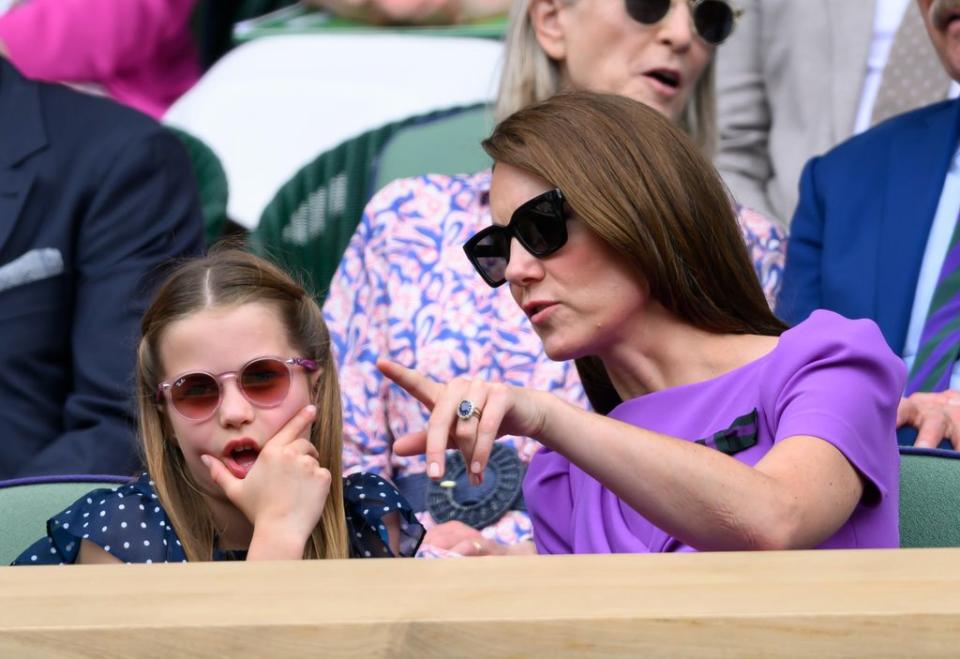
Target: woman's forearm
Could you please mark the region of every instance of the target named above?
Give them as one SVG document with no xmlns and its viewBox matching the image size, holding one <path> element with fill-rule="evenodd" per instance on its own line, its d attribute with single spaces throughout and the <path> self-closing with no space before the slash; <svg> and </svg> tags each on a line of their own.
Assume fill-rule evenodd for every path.
<svg viewBox="0 0 960 659">
<path fill-rule="evenodd" d="M 567 457 L 658 527 L 687 544 L 700 550 L 735 550 L 795 548 L 817 545 L 828 537 L 848 518 L 863 490 L 855 471 L 835 448 L 813 437 L 801 446 L 791 438 L 782 448 L 796 464 L 792 471 L 780 468 L 785 460 L 771 459 L 769 471 L 762 464 L 772 452 L 753 468 L 711 448 L 653 432 L 578 409 L 553 398 L 540 439 L 543 444 Z M 826 477 L 831 481 L 817 492 L 818 481 Z"/>
</svg>

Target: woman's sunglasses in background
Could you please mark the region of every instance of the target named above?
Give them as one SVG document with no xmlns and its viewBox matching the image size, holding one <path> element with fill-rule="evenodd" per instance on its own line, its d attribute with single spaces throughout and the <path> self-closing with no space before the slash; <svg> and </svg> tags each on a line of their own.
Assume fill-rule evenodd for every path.
<svg viewBox="0 0 960 659">
<path fill-rule="evenodd" d="M 515 237 L 528 252 L 537 257 L 545 257 L 559 250 L 567 241 L 566 219 L 569 215 L 564 206 L 563 195 L 559 189 L 553 189 L 534 197 L 520 205 L 514 212 L 508 224 L 503 226 L 496 225 L 485 228 L 468 240 L 464 246 L 464 251 L 477 271 L 490 287 L 497 287 L 506 282 L 505 271 L 509 261 L 511 240 Z"/>
<path fill-rule="evenodd" d="M 158 384 L 157 403 L 162 403 L 164 396 L 181 416 L 193 421 L 202 421 L 211 417 L 219 407 L 222 400 L 222 381 L 228 378 L 236 378 L 240 392 L 253 405 L 262 408 L 277 407 L 286 397 L 290 387 L 293 366 L 298 366 L 309 372 L 317 371 L 318 365 L 314 360 L 296 357 L 284 359 L 273 357 L 259 357 L 248 362 L 237 371 L 224 372 L 218 375 L 202 371 L 188 373 L 178 376 L 171 381 Z"/>
<path fill-rule="evenodd" d="M 743 10 L 735 9 L 725 0 L 679 0 L 689 2 L 694 28 L 702 40 L 714 45 L 719 45 L 729 37 L 733 30 L 736 22 Z M 663 20 L 672 9 L 673 0 L 625 0 L 626 11 L 634 20 L 647 25 L 653 25 Z"/>
</svg>

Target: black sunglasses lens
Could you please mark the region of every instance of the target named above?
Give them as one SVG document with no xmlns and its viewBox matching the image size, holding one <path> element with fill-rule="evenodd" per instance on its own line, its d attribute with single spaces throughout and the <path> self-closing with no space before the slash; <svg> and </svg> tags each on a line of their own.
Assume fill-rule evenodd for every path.
<svg viewBox="0 0 960 659">
<path fill-rule="evenodd" d="M 542 200 L 536 204 L 523 209 L 522 214 L 514 216 L 512 222 L 514 230 L 521 242 L 528 251 L 535 256 L 541 257 L 546 256 L 558 250 L 566 242 L 566 226 L 562 212 L 558 215 L 558 205 L 550 200 Z"/>
<path fill-rule="evenodd" d="M 713 44 L 720 44 L 730 35 L 733 29 L 734 19 L 733 11 L 728 3 L 720 0 L 704 0 L 695 7 L 693 17 L 695 27 L 699 35 L 707 42 Z"/>
<path fill-rule="evenodd" d="M 509 260 L 510 236 L 507 230 L 502 227 L 496 227 L 479 237 L 468 245 L 468 255 L 478 271 L 490 285 L 497 286 L 505 282 L 505 272 Z"/>
<path fill-rule="evenodd" d="M 641 23 L 649 25 L 655 24 L 664 18 L 670 9 L 671 4 L 671 0 L 625 0 L 625 4 L 627 12 L 633 19 Z"/>
</svg>

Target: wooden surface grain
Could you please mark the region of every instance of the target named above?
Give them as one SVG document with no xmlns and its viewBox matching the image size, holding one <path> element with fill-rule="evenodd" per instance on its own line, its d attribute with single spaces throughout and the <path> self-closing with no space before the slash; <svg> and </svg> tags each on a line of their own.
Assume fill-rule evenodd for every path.
<svg viewBox="0 0 960 659">
<path fill-rule="evenodd" d="M 375 560 L 0 568 L 0 657 L 339 656 L 345 655 L 443 657 L 452 656 L 772 656 L 960 656 L 960 549 L 485 558 L 434 560 Z"/>
</svg>

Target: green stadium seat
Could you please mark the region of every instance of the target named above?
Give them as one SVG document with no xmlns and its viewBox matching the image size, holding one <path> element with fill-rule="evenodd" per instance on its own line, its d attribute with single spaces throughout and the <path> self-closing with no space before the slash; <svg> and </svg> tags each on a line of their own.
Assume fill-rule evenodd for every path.
<svg viewBox="0 0 960 659">
<path fill-rule="evenodd" d="M 278 263 L 305 283 L 320 301 L 324 298 L 331 279 L 362 215 L 365 205 L 384 181 L 395 177 L 429 173 L 453 173 L 483 168 L 484 160 L 475 153 L 480 150 L 475 126 L 481 125 L 483 104 L 434 112 L 387 124 L 346 141 L 319 156 L 303 168 L 280 189 L 266 208 L 250 237 L 250 249 Z M 454 126 L 463 113 L 470 118 L 460 127 L 473 129 L 474 134 L 452 140 L 450 132 L 443 129 L 436 133 L 428 129 L 436 122 L 449 122 Z M 429 140 L 444 139 L 419 144 L 414 140 L 417 134 Z M 469 149 L 470 141 L 477 138 L 476 150 Z M 402 140 L 392 144 L 394 137 Z"/>
<path fill-rule="evenodd" d="M 900 487 L 900 523 L 901 547 L 960 547 L 960 452 L 937 449 L 919 449 L 911 447 L 900 447 L 901 464 Z"/>
<path fill-rule="evenodd" d="M 9 564 L 32 543 L 46 534 L 46 521 L 89 491 L 106 487 L 112 488 L 130 481 L 130 477 L 93 475 L 85 476 L 57 476 L 26 478 L 0 482 L 0 566 Z"/>
</svg>

